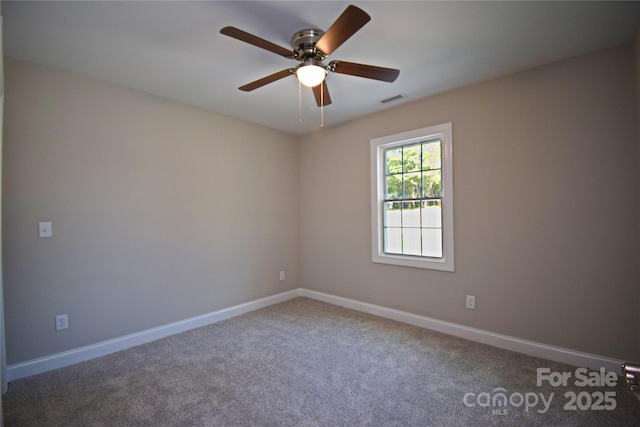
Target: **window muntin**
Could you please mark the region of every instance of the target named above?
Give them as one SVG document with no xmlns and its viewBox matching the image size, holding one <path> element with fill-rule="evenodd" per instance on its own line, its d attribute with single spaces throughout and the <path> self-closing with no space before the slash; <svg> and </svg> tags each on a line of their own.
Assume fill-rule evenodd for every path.
<svg viewBox="0 0 640 427">
<path fill-rule="evenodd" d="M 371 140 L 372 190 L 372 260 L 377 262 L 450 271 L 454 271 L 453 256 L 453 204 L 452 161 L 452 136 L 451 123 L 439 125 Z"/>
</svg>

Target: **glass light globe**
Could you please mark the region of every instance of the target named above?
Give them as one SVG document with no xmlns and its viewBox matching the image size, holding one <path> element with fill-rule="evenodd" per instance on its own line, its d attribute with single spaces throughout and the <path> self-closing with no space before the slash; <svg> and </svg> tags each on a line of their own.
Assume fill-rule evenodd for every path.
<svg viewBox="0 0 640 427">
<path fill-rule="evenodd" d="M 323 82 L 327 74 L 326 70 L 322 67 L 312 64 L 299 67 L 296 72 L 296 76 L 303 85 L 310 87 L 314 87 L 318 85 Z"/>
</svg>

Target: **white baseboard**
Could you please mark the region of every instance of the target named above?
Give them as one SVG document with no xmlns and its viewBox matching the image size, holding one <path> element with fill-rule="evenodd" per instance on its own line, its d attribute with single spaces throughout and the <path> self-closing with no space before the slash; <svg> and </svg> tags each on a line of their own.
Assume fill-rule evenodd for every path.
<svg viewBox="0 0 640 427">
<path fill-rule="evenodd" d="M 524 354 L 580 367 L 588 367 L 596 370 L 602 367 L 621 376 L 621 367 L 622 361 L 602 356 L 539 343 L 466 326 L 410 313 L 328 294 L 300 288 L 299 295 L 355 310 L 455 336 Z"/>
<path fill-rule="evenodd" d="M 299 288 L 180 321 L 117 338 L 28 361 L 7 366 L 7 380 L 11 381 L 96 358 L 179 333 L 218 322 L 265 307 L 292 299 L 298 296 L 302 296 L 370 314 L 482 343 L 532 356 L 577 366 L 598 369 L 603 366 L 606 370 L 620 374 L 622 361 L 606 357 L 539 343 L 410 313 L 320 292 Z"/>
<path fill-rule="evenodd" d="M 211 324 L 294 298 L 299 295 L 300 290 L 296 289 L 234 306 L 191 318 L 105 341 L 28 361 L 7 366 L 7 380 L 11 381 L 59 368 L 65 367 L 153 341 L 172 335 Z"/>
</svg>

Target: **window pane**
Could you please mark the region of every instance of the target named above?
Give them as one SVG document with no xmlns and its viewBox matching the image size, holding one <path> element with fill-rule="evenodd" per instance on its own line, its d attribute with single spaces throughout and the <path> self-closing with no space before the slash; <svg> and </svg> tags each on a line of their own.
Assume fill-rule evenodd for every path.
<svg viewBox="0 0 640 427">
<path fill-rule="evenodd" d="M 409 227 L 420 228 L 420 202 L 402 202 L 402 227 Z"/>
<path fill-rule="evenodd" d="M 441 170 L 437 169 L 439 170 L 424 171 L 422 175 L 422 181 L 423 197 L 441 197 Z"/>
<path fill-rule="evenodd" d="M 404 187 L 403 198 L 407 199 L 414 198 L 419 198 L 421 193 L 420 189 L 421 187 L 421 172 L 416 172 L 414 173 L 408 173 L 403 175 L 403 181 Z"/>
<path fill-rule="evenodd" d="M 391 254 L 402 254 L 402 243 L 401 228 L 384 228 L 384 252 Z"/>
<path fill-rule="evenodd" d="M 421 230 L 418 228 L 402 228 L 402 242 L 403 254 L 408 255 L 414 255 L 421 256 Z"/>
<path fill-rule="evenodd" d="M 422 256 L 435 257 L 440 258 L 443 256 L 442 247 L 442 229 L 422 229 Z"/>
<path fill-rule="evenodd" d="M 386 150 L 385 154 L 386 156 L 385 160 L 386 168 L 386 174 L 394 174 L 402 172 L 402 149 L 400 146 L 399 148 Z"/>
<path fill-rule="evenodd" d="M 401 227 L 402 224 L 401 219 L 401 208 L 400 210 L 401 203 L 397 202 L 385 202 L 384 205 L 384 223 L 385 227 Z"/>
<path fill-rule="evenodd" d="M 409 146 L 404 147 L 403 152 L 403 160 L 404 172 L 412 172 L 421 170 L 421 147 L 420 143 L 415 145 Z"/>
<path fill-rule="evenodd" d="M 435 228 L 442 228 L 441 200 L 430 200 L 421 202 L 421 211 L 422 227 Z"/>
<path fill-rule="evenodd" d="M 441 141 L 434 141 L 422 144 L 422 170 L 441 169 Z"/>
<path fill-rule="evenodd" d="M 385 199 L 398 199 L 402 197 L 402 175 L 391 175 L 386 177 L 386 194 Z"/>
</svg>

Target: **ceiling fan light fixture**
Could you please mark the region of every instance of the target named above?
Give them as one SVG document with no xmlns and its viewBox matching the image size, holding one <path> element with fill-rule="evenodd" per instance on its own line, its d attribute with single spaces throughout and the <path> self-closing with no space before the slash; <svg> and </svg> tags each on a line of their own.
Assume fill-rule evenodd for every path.
<svg viewBox="0 0 640 427">
<path fill-rule="evenodd" d="M 322 83 L 327 75 L 327 71 L 323 67 L 313 64 L 309 64 L 298 67 L 296 71 L 296 76 L 300 82 L 302 84 L 309 87 L 315 87 Z"/>
<path fill-rule="evenodd" d="M 221 29 L 219 33 L 290 59 L 294 59 L 300 62 L 296 67 L 288 68 L 239 87 L 241 91 L 249 92 L 294 74 L 298 80 L 299 88 L 303 85 L 312 88 L 317 106 L 321 108 L 332 103 L 326 83 L 323 84 L 329 71 L 339 74 L 343 74 L 389 82 L 395 81 L 399 74 L 399 70 L 363 64 L 341 61 L 332 61 L 326 65 L 322 63 L 328 56 L 364 26 L 371 18 L 366 12 L 353 5 L 349 5 L 344 11 L 333 23 L 326 32 L 318 29 L 309 28 L 298 31 L 291 37 L 291 50 L 285 48 L 242 30 L 228 26 Z"/>
</svg>

